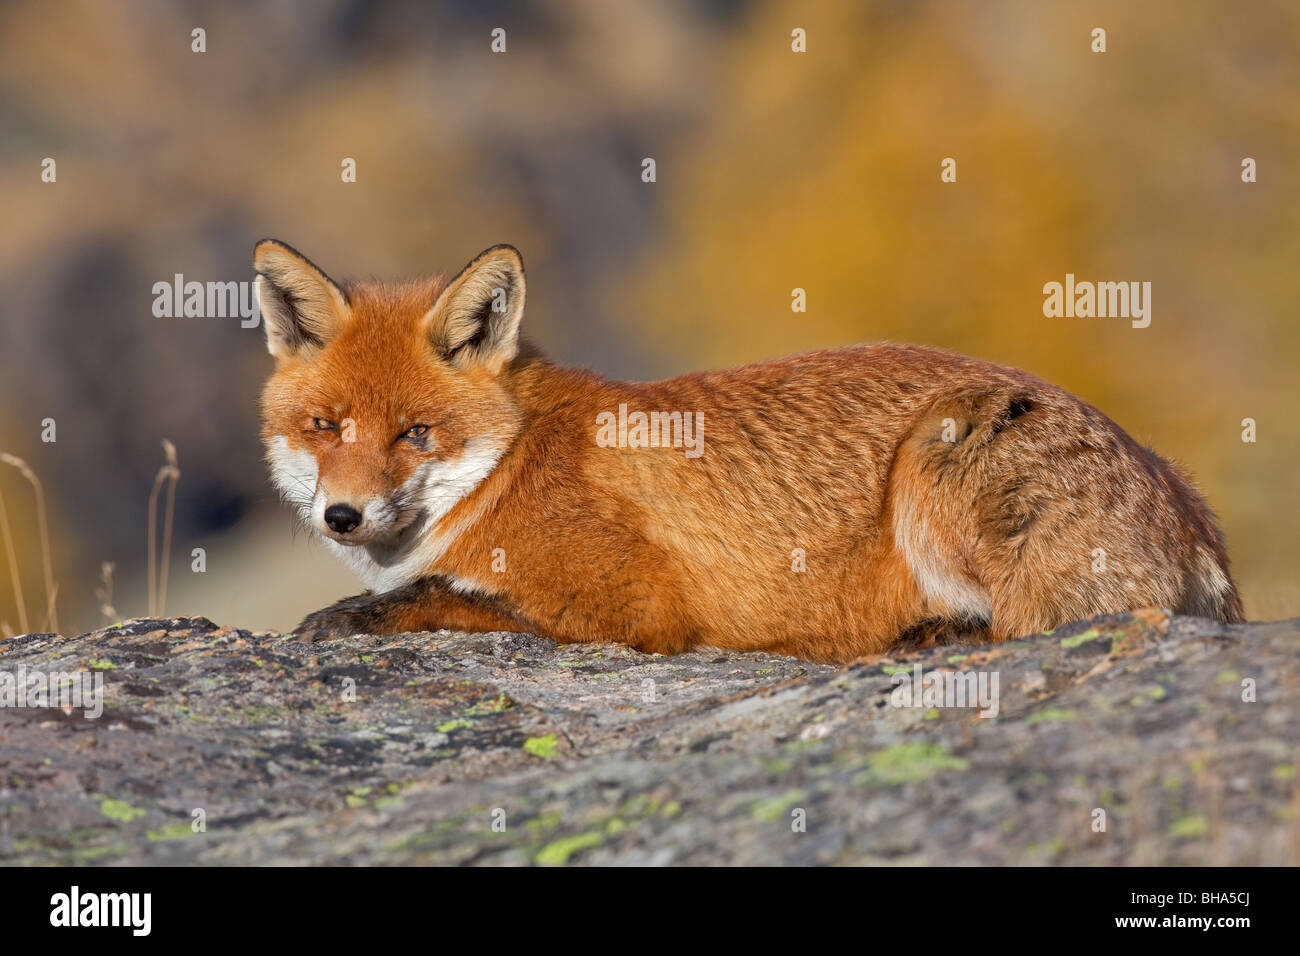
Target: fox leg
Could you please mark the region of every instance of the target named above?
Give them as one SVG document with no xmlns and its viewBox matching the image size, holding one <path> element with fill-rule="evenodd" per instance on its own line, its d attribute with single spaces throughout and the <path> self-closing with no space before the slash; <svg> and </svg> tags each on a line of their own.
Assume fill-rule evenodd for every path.
<svg viewBox="0 0 1300 956">
<path fill-rule="evenodd" d="M 307 616 L 293 632 L 304 642 L 313 642 L 360 634 L 383 635 L 439 629 L 472 632 L 508 631 L 529 632 L 535 630 L 501 601 L 489 596 L 452 591 L 447 579 L 432 576 L 380 594 L 365 594 L 345 599 Z"/>
</svg>

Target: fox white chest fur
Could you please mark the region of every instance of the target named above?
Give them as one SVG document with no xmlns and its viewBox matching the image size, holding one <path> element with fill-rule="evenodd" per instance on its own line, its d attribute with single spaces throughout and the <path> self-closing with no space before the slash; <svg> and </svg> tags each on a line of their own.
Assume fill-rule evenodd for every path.
<svg viewBox="0 0 1300 956">
<path fill-rule="evenodd" d="M 494 469 L 500 457 L 499 448 L 467 447 L 458 458 L 448 461 L 431 460 L 422 464 L 392 496 L 374 499 L 365 503 L 361 524 L 384 529 L 384 533 L 363 544 L 345 544 L 327 536 L 323 539 L 330 552 L 355 572 L 369 591 L 388 591 L 421 578 L 476 515 L 444 523 L 442 519 Z M 273 480 L 285 501 L 297 508 L 304 523 L 313 531 L 323 525 L 329 494 L 321 488 L 316 457 L 291 447 L 286 436 L 274 436 L 266 445 Z M 467 581 L 457 583 L 462 589 L 471 590 L 477 585 Z"/>
</svg>

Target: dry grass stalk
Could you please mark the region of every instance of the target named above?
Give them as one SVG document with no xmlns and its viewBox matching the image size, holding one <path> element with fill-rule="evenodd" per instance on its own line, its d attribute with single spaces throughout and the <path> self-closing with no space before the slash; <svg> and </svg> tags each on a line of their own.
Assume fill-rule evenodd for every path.
<svg viewBox="0 0 1300 956">
<path fill-rule="evenodd" d="M 59 633 L 56 624 L 51 622 L 56 618 L 55 610 L 59 587 L 57 581 L 49 593 L 47 602 L 44 631 L 52 633 Z"/>
<path fill-rule="evenodd" d="M 157 473 L 149 499 L 148 534 L 148 593 L 149 615 L 156 618 L 162 615 L 165 604 L 174 511 L 175 488 L 180 475 L 175 447 L 169 440 L 163 438 L 162 443 L 166 461 Z M 158 494 L 164 481 L 169 481 L 167 497 L 165 507 L 161 570 L 158 566 L 156 550 L 156 515 Z"/>
<path fill-rule="evenodd" d="M 101 563 L 100 587 L 96 590 L 95 595 L 99 602 L 99 610 L 106 624 L 115 622 L 117 618 L 117 612 L 112 603 L 113 597 L 113 574 L 115 570 L 115 563 L 105 561 Z"/>
<path fill-rule="evenodd" d="M 28 625 L 25 605 L 17 561 L 17 557 L 3 494 L 0 492 L 0 535 L 2 535 L 10 569 L 11 581 L 14 594 L 19 623 L 20 633 L 28 633 Z M 8 626 L 6 622 L 6 631 Z"/>
<path fill-rule="evenodd" d="M 45 630 L 58 632 L 57 603 L 57 585 L 54 579 L 45 499 L 43 485 L 35 473 L 24 460 L 6 452 L 0 452 L 0 461 L 17 469 L 32 486 L 35 494 L 38 529 L 41 542 L 43 569 L 46 597 L 46 618 L 43 626 Z"/>
</svg>

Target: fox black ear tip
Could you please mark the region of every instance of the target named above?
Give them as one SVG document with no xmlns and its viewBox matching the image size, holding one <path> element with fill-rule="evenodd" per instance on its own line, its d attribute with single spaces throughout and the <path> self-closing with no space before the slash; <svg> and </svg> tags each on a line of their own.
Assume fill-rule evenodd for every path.
<svg viewBox="0 0 1300 956">
<path fill-rule="evenodd" d="M 252 257 L 255 268 L 260 258 L 269 251 L 276 248 L 285 248 L 284 243 L 276 239 L 270 238 L 262 238 L 255 243 L 252 250 Z"/>
<path fill-rule="evenodd" d="M 517 247 L 509 243 L 497 243 L 483 251 L 482 256 L 504 252 L 512 255 L 522 263 L 522 255 Z"/>
<path fill-rule="evenodd" d="M 518 248 L 511 244 L 507 243 L 502 243 L 492 247 L 491 251 L 499 253 L 505 253 L 512 257 L 517 268 L 521 274 L 525 273 L 525 267 L 522 255 Z"/>
</svg>

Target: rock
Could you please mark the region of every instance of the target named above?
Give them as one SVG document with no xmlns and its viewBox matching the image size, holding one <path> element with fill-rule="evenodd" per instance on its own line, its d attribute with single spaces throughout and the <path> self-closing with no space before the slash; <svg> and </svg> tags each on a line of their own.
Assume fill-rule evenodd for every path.
<svg viewBox="0 0 1300 956">
<path fill-rule="evenodd" d="M 1300 864 L 1299 704 L 1300 621 L 1229 626 L 1152 611 L 1101 618 L 1005 644 L 902 653 L 837 668 L 766 654 L 705 650 L 675 657 L 648 656 L 619 645 L 561 645 L 529 635 L 428 633 L 304 645 L 277 634 L 220 628 L 205 619 L 137 620 L 75 638 L 31 634 L 0 643 L 0 674 L 88 671 L 103 677 L 103 714 L 34 707 L 0 707 L 0 863 L 270 864 L 562 863 L 621 864 L 1026 863 L 1113 864 Z M 998 676 L 997 716 L 983 717 L 972 707 L 893 706 L 917 664 L 922 672 Z"/>
</svg>

